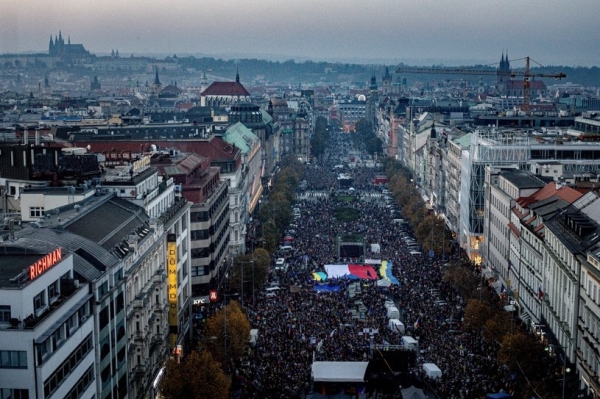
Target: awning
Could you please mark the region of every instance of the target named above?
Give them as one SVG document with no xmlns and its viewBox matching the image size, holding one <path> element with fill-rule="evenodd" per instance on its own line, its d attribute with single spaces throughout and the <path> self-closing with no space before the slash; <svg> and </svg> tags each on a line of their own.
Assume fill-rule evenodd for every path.
<svg viewBox="0 0 600 399">
<path fill-rule="evenodd" d="M 491 271 L 487 269 L 483 269 L 482 271 L 485 278 L 488 279 L 488 280 L 493 278 L 494 277 L 492 272 Z"/>
<path fill-rule="evenodd" d="M 519 317 L 523 322 L 527 323 L 527 321 L 531 319 L 531 317 L 527 312 L 523 312 Z"/>
<path fill-rule="evenodd" d="M 364 382 L 368 362 L 345 362 L 323 361 L 312 362 L 312 377 L 315 382 Z"/>
</svg>

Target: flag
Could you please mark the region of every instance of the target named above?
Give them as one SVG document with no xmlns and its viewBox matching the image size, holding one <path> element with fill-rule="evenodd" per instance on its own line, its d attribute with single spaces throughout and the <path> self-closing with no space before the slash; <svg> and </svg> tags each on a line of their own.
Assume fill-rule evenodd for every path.
<svg viewBox="0 0 600 399">
<path fill-rule="evenodd" d="M 420 324 L 420 318 L 416 318 L 418 319 L 414 322 L 414 328 L 415 330 L 419 328 Z"/>
<path fill-rule="evenodd" d="M 501 294 L 506 293 L 506 286 L 505 288 L 504 284 L 501 285 L 501 290 L 500 292 Z"/>
<path fill-rule="evenodd" d="M 543 298 L 544 294 L 543 290 L 542 289 L 541 285 L 539 286 L 538 287 L 538 297 L 539 299 Z"/>
</svg>

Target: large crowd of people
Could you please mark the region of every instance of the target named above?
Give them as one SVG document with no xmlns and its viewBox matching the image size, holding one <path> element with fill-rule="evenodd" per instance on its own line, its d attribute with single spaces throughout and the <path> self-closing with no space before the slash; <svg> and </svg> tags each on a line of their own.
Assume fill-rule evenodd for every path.
<svg viewBox="0 0 600 399">
<path fill-rule="evenodd" d="M 415 335 L 419 343 L 416 361 L 411 373 L 424 382 L 424 388 L 441 398 L 484 398 L 486 393 L 511 390 L 512 381 L 479 336 L 462 332 L 460 326 L 464 310 L 462 300 L 442 278 L 447 260 L 410 253 L 400 235 L 398 225 L 393 223 L 390 211 L 381 198 L 370 195 L 376 188 L 371 184 L 374 176 L 383 172 L 374 165 L 358 166 L 347 170 L 353 177 L 351 194 L 356 196 L 357 200 L 338 199 L 337 166 L 350 146 L 339 136 L 321 163 L 311 165 L 303 178 L 307 189 L 294 206 L 300 209 L 300 217 L 294 221 L 294 250 L 287 255 L 288 268 L 271 271 L 270 282 L 281 287 L 276 296 L 259 295 L 256 302 L 246 307 L 252 328 L 259 329 L 259 338 L 249 354 L 244 366 L 236 371 L 241 398 L 272 398 L 319 397 L 311 385 L 311 363 L 316 360 L 339 361 L 364 361 L 370 358 L 372 345 L 398 344 L 402 335 L 387 328 L 385 301 L 393 300 L 400 310 L 400 317 L 406 328 L 405 334 Z M 391 262 L 393 274 L 400 283 L 382 289 L 376 279 L 354 280 L 342 277 L 315 282 L 314 272 L 326 272 L 325 265 L 332 264 L 362 263 L 366 259 L 378 259 Z M 349 259 L 339 256 L 337 237 L 350 234 L 362 236 L 367 250 L 357 258 Z M 351 221 L 340 221 L 334 216 L 336 208 L 352 207 L 358 211 L 358 219 Z M 440 379 L 429 379 L 422 370 L 425 362 L 435 363 L 443 371 Z M 314 285 L 327 285 L 337 289 L 317 292 Z M 379 244 L 378 252 L 370 252 L 370 244 Z"/>
</svg>

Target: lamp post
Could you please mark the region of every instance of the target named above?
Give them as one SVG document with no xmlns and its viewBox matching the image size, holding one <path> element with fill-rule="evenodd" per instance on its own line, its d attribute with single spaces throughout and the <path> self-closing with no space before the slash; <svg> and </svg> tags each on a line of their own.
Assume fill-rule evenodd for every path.
<svg viewBox="0 0 600 399">
<path fill-rule="evenodd" d="M 567 348 L 559 345 L 549 344 L 549 347 L 546 348 L 546 350 L 557 348 L 559 348 L 563 351 L 560 355 L 561 360 L 563 365 L 562 386 L 562 390 L 561 399 L 565 399 L 566 389 L 566 373 L 571 371 L 568 367 L 567 369 L 567 363 L 566 350 Z"/>
</svg>

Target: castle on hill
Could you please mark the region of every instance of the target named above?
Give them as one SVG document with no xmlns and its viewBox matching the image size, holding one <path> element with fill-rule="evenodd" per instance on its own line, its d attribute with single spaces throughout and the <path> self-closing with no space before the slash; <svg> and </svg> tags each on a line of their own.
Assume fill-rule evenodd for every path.
<svg viewBox="0 0 600 399">
<path fill-rule="evenodd" d="M 82 58 L 89 57 L 90 55 L 89 51 L 84 48 L 83 44 L 72 44 L 69 36 L 66 43 L 62 36 L 62 32 L 59 31 L 59 34 L 53 38 L 50 35 L 49 48 L 49 55 L 64 58 Z"/>
</svg>

